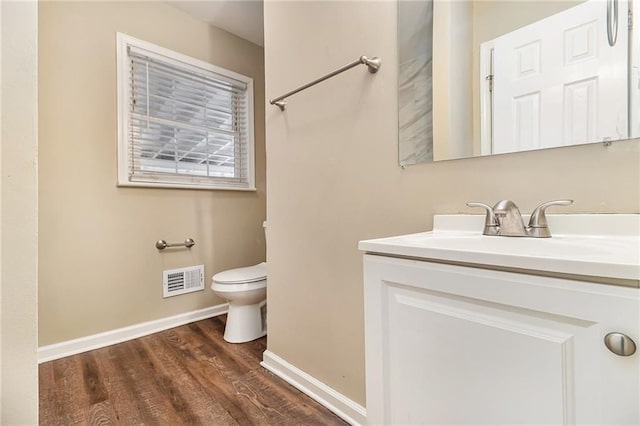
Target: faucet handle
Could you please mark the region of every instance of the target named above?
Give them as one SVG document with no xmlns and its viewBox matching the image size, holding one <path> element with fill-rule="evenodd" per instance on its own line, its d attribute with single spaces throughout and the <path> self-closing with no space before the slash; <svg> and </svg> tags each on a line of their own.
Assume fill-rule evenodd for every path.
<svg viewBox="0 0 640 426">
<path fill-rule="evenodd" d="M 486 213 L 483 235 L 497 235 L 499 230 L 499 224 L 493 209 L 492 207 L 486 204 L 477 202 L 467 202 L 466 205 L 470 207 L 480 207 L 485 209 Z"/>
<path fill-rule="evenodd" d="M 531 215 L 528 228 L 529 236 L 543 238 L 551 237 L 551 233 L 549 229 L 545 211 L 548 207 L 556 205 L 561 205 L 565 206 L 573 203 L 573 200 L 554 200 L 543 203 L 536 207 Z"/>
<path fill-rule="evenodd" d="M 536 207 L 530 217 L 529 227 L 534 228 L 548 228 L 548 224 L 546 216 L 546 210 L 548 207 L 557 205 L 566 206 L 572 204 L 574 200 L 570 200 L 556 200 L 550 201 L 543 203 Z"/>
</svg>

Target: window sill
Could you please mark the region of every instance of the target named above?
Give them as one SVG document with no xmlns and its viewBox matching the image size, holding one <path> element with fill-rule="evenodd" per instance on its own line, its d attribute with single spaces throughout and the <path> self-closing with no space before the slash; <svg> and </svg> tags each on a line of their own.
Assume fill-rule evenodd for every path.
<svg viewBox="0 0 640 426">
<path fill-rule="evenodd" d="M 118 182 L 117 186 L 120 187 L 143 188 L 177 189 L 198 190 L 218 190 L 233 191 L 254 192 L 258 191 L 255 186 L 250 186 L 245 188 L 241 187 L 235 187 L 216 185 L 194 185 L 173 183 L 153 182 L 130 182 Z"/>
</svg>

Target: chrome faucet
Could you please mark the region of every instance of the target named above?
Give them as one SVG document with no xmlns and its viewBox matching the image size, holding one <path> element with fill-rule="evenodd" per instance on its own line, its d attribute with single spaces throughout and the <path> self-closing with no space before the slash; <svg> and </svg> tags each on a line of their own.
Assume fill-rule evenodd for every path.
<svg viewBox="0 0 640 426">
<path fill-rule="evenodd" d="M 493 208 L 483 203 L 470 202 L 466 203 L 469 207 L 480 207 L 485 209 L 486 215 L 483 235 L 500 236 L 519 236 L 541 238 L 551 237 L 545 212 L 548 207 L 558 205 L 569 205 L 573 203 L 573 200 L 554 200 L 543 203 L 536 207 L 530 217 L 529 224 L 525 227 L 521 214 L 516 204 L 510 200 L 500 200 Z"/>
</svg>

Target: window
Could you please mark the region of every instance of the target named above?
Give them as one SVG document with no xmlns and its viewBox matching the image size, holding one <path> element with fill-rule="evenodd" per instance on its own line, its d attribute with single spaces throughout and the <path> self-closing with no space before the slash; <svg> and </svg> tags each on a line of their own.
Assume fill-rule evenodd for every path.
<svg viewBox="0 0 640 426">
<path fill-rule="evenodd" d="M 130 186 L 254 190 L 253 101 L 253 79 L 119 33 L 117 37 L 119 133 L 118 154 L 118 185 Z"/>
</svg>

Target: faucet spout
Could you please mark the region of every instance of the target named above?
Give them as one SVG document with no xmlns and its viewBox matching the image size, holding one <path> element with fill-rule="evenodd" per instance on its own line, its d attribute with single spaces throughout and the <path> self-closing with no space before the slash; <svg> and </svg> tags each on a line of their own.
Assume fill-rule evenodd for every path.
<svg viewBox="0 0 640 426">
<path fill-rule="evenodd" d="M 501 200 L 493 207 L 493 211 L 497 219 L 499 226 L 499 235 L 504 236 L 527 236 L 527 231 L 523 221 L 522 216 L 516 204 L 510 200 Z"/>
</svg>

